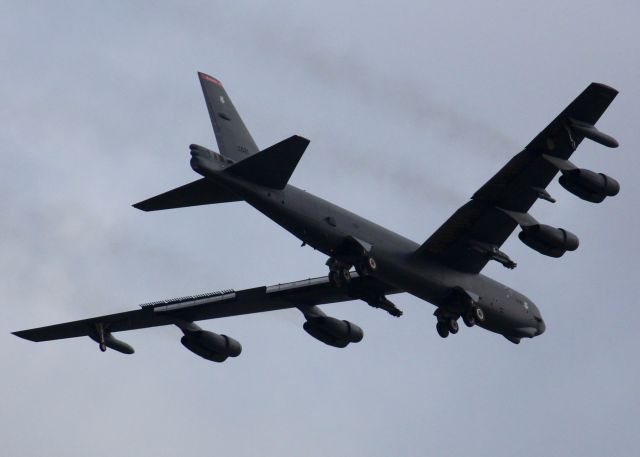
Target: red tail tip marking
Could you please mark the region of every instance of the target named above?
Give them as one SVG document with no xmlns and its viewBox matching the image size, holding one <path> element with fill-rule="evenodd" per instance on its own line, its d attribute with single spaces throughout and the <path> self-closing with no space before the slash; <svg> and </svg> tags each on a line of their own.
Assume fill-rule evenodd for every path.
<svg viewBox="0 0 640 457">
<path fill-rule="evenodd" d="M 199 73 L 200 78 L 221 86 L 222 86 L 222 83 L 217 79 L 211 76 L 204 73 L 199 72 L 198 75 Z"/>
</svg>

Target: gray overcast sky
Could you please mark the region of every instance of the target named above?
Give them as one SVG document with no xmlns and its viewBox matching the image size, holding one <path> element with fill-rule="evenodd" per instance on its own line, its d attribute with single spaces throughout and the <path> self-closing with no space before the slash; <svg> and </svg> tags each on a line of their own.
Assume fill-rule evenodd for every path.
<svg viewBox="0 0 640 457">
<path fill-rule="evenodd" d="M 639 168 L 639 2 L 631 1 L 394 2 L 0 2 L 0 188 L 3 198 L 0 222 L 0 353 L 3 365 L 0 431 L 3 455 L 171 456 L 198 453 L 240 456 L 327 455 L 408 456 L 635 455 L 640 414 L 637 313 Z M 585 140 L 573 160 L 578 165 L 612 175 L 622 183 L 620 195 L 595 206 L 566 193 L 556 182 L 549 189 L 559 203 L 538 202 L 531 211 L 541 221 L 573 230 L 582 239 L 580 249 L 558 260 L 536 254 L 513 236 L 503 248 L 519 265 L 514 272 L 492 264 L 485 272 L 531 297 L 541 309 L 548 326 L 544 336 L 517 346 L 476 327 L 442 341 L 434 330 L 433 306 L 404 294 L 395 300 L 406 314 L 398 320 L 358 302 L 325 307 L 331 314 L 354 321 L 365 329 L 364 342 L 337 351 L 304 334 L 300 314 L 290 311 L 204 322 L 206 328 L 234 336 L 244 344 L 243 356 L 220 365 L 203 361 L 179 345 L 180 330 L 168 327 L 121 334 L 138 351 L 132 356 L 100 352 L 89 339 L 35 344 L 11 336 L 10 331 L 134 308 L 136 303 L 223 288 L 243 288 L 325 274 L 324 259 L 244 203 L 144 214 L 129 204 L 195 179 L 187 160 L 189 143 L 215 144 L 196 74 L 199 69 L 221 78 L 259 146 L 266 147 L 297 132 L 312 141 L 291 182 L 418 241 L 422 241 L 592 81 L 607 83 L 621 91 L 598 125 L 622 144 L 614 151 Z"/>
</svg>

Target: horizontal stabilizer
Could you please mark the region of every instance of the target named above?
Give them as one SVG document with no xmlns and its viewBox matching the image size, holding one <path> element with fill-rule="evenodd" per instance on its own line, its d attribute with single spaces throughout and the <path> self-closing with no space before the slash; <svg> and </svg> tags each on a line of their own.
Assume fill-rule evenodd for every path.
<svg viewBox="0 0 640 457">
<path fill-rule="evenodd" d="M 209 204 L 239 201 L 240 199 L 234 193 L 206 178 L 203 178 L 198 180 L 132 205 L 136 208 L 145 211 L 154 211 L 175 208 L 195 206 Z"/>
<path fill-rule="evenodd" d="M 294 135 L 262 151 L 239 162 L 227 169 L 227 171 L 254 183 L 267 187 L 275 189 L 283 189 L 287 184 L 292 174 L 309 143 L 309 139 Z"/>
</svg>

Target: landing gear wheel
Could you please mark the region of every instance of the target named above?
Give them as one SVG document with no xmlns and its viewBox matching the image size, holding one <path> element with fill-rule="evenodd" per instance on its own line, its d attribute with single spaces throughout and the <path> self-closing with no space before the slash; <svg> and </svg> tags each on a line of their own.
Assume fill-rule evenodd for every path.
<svg viewBox="0 0 640 457">
<path fill-rule="evenodd" d="M 485 315 L 483 310 L 479 307 L 474 307 L 472 313 L 472 314 L 474 318 L 477 323 L 483 323 L 485 319 Z"/>
<path fill-rule="evenodd" d="M 341 287 L 342 284 L 340 275 L 338 271 L 336 270 L 331 270 L 328 275 L 330 283 L 336 287 Z"/>
<path fill-rule="evenodd" d="M 367 276 L 377 269 L 377 264 L 375 260 L 371 257 L 365 257 L 356 263 L 356 270 L 360 276 Z"/>
<path fill-rule="evenodd" d="M 475 318 L 472 311 L 470 311 L 462 315 L 462 317 L 464 324 L 468 327 L 473 327 L 476 323 Z"/>
<path fill-rule="evenodd" d="M 447 338 L 449 334 L 449 329 L 446 324 L 445 322 L 441 322 L 439 321 L 436 325 L 436 329 L 440 337 L 445 338 Z"/>
<path fill-rule="evenodd" d="M 345 284 L 349 284 L 351 281 L 351 274 L 349 270 L 350 269 L 344 268 L 339 271 L 339 275 L 342 283 Z"/>
<path fill-rule="evenodd" d="M 459 329 L 459 326 L 457 320 L 452 318 L 448 322 L 448 329 L 451 334 L 455 334 L 458 333 Z"/>
<path fill-rule="evenodd" d="M 105 343 L 99 343 L 99 348 L 101 352 L 105 352 L 107 349 L 107 347 Z"/>
<path fill-rule="evenodd" d="M 377 264 L 374 258 L 372 257 L 368 257 L 366 263 L 370 271 L 375 271 L 377 268 Z"/>
</svg>

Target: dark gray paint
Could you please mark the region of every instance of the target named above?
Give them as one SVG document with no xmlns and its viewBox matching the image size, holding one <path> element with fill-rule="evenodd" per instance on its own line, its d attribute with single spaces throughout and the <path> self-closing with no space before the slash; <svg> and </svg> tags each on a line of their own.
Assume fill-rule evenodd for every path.
<svg viewBox="0 0 640 457">
<path fill-rule="evenodd" d="M 618 92 L 605 85 L 592 83 L 521 152 L 504 167 L 422 245 L 287 183 L 308 144 L 308 140 L 294 136 L 260 152 L 219 81 L 202 73 L 198 73 L 222 155 L 195 144 L 191 146 L 191 167 L 205 178 L 133 205 L 147 211 L 240 200 L 244 200 L 301 240 L 330 257 L 330 268 L 351 279 L 348 269 L 355 264 L 360 273 L 354 284 L 338 284 L 334 279 L 321 290 L 309 293 L 309 285 L 299 284 L 293 288 L 294 294 L 275 300 L 260 288 L 233 293 L 231 307 L 221 308 L 220 304 L 192 309 L 172 309 L 158 316 L 156 308 L 94 318 L 14 333 L 23 338 L 40 341 L 86 335 L 99 342 L 101 350 L 110 347 L 125 353 L 132 353 L 134 349 L 111 336 L 111 332 L 171 324 L 191 328 L 191 321 L 298 306 L 307 318 L 306 331 L 327 344 L 342 347 L 363 337 L 349 339 L 348 334 L 329 339 L 309 317 L 307 306 L 359 298 L 396 316 L 402 313 L 384 297 L 387 293 L 406 292 L 437 305 L 438 331 L 443 337 L 442 325 L 457 333 L 457 320 L 464 315 L 466 324 L 476 315 L 477 324 L 516 343 L 523 337 L 532 338 L 545 332 L 545 324 L 538 308 L 528 297 L 479 273 L 489 260 L 495 260 L 512 269 L 516 264 L 498 249 L 517 225 L 523 227 L 520 237 L 526 244 L 544 254 L 559 257 L 578 246 L 578 239 L 567 231 L 538 223 L 527 211 L 537 199 L 553 201 L 545 189 L 557 172 L 577 169 L 567 160 L 585 137 L 611 147 L 619 145 L 613 138 L 597 130 L 594 125 Z M 223 361 L 231 354 L 219 354 L 224 341 L 239 345 L 234 339 L 199 330 L 184 335 L 183 345 L 208 360 Z M 605 179 L 577 182 L 603 197 L 614 195 Z M 344 326 L 331 317 L 333 331 Z M 308 293 L 309 302 L 296 296 L 295 292 Z M 348 329 L 355 324 L 343 321 Z M 198 345 L 201 340 L 212 344 Z"/>
</svg>

